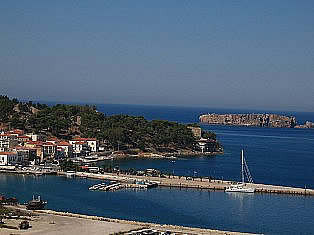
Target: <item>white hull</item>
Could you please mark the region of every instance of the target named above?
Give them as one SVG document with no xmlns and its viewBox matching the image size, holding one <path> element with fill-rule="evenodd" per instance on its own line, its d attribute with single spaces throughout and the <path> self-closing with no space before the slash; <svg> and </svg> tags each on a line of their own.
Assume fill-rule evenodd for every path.
<svg viewBox="0 0 314 235">
<path fill-rule="evenodd" d="M 254 188 L 250 188 L 245 186 L 233 185 L 235 186 L 231 186 L 225 189 L 225 192 L 235 192 L 250 193 L 254 193 L 255 191 L 255 189 Z"/>
<path fill-rule="evenodd" d="M 247 177 L 249 182 L 249 183 L 253 183 L 253 180 L 251 176 L 248 168 L 245 161 L 244 156 L 243 149 L 241 152 L 241 167 L 242 183 L 238 183 L 237 185 L 232 185 L 225 189 L 225 192 L 233 192 L 250 193 L 254 193 L 256 189 L 248 187 L 245 184 L 245 173 Z"/>
</svg>

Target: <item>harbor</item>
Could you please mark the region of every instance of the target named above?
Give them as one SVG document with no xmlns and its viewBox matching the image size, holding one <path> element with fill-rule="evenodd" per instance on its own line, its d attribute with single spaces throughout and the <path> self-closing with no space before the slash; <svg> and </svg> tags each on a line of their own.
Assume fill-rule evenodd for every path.
<svg viewBox="0 0 314 235">
<path fill-rule="evenodd" d="M 222 190 L 200 189 L 196 186 L 192 188 L 178 187 L 168 186 L 161 186 L 148 189 L 134 189 L 124 188 L 113 191 L 87 190 L 91 186 L 109 181 L 108 180 L 85 177 L 71 177 L 48 175 L 40 177 L 35 177 L 31 175 L 11 174 L 0 174 L 0 191 L 9 198 L 17 195 L 20 203 L 28 202 L 33 194 L 40 195 L 47 203 L 46 208 L 50 210 L 117 219 L 146 222 L 161 224 L 170 224 L 191 227 L 207 228 L 215 230 L 247 232 L 261 234 L 305 234 L 310 231 L 314 232 L 312 228 L 307 226 L 313 215 L 314 197 L 298 195 L 263 193 L 246 194 L 242 193 L 226 193 Z M 200 182 L 196 179 L 184 179 L 185 183 Z M 108 176 L 113 182 L 116 175 Z M 228 216 L 236 213 L 239 216 Z M 288 225 L 285 221 L 291 221 Z M 128 175 L 129 178 L 136 178 Z M 286 226 L 276 226 L 282 224 Z"/>
<path fill-rule="evenodd" d="M 240 183 L 238 182 L 222 180 L 214 180 L 206 178 L 196 178 L 177 176 L 171 176 L 167 178 L 147 176 L 143 176 L 116 174 L 104 173 L 106 174 L 100 174 L 81 172 L 77 172 L 74 174 L 78 177 L 83 177 L 95 179 L 115 181 L 118 182 L 126 182 L 134 180 L 151 182 L 155 182 L 158 186 L 162 187 L 177 188 L 187 188 L 205 190 L 224 190 L 231 185 L 238 184 Z M 288 194 L 295 195 L 314 196 L 314 191 L 313 189 L 290 187 L 271 185 L 261 184 L 247 183 L 248 186 L 254 188 L 256 193 L 265 193 Z M 62 172 L 58 172 L 58 175 L 66 175 L 66 173 Z"/>
</svg>

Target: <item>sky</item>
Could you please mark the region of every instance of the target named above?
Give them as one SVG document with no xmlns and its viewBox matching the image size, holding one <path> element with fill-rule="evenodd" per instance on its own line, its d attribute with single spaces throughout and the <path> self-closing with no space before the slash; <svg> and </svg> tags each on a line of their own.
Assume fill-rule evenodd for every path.
<svg viewBox="0 0 314 235">
<path fill-rule="evenodd" d="M 34 100 L 99 103 L 191 106 L 203 106 L 207 107 L 299 111 L 314 112 L 314 1 L 266 0 L 211 0 L 205 1 L 193 0 L 133 0 L 92 1 L 78 0 L 29 0 L 25 1 L 7 0 L 0 0 L 0 94 L 25 100 Z"/>
</svg>

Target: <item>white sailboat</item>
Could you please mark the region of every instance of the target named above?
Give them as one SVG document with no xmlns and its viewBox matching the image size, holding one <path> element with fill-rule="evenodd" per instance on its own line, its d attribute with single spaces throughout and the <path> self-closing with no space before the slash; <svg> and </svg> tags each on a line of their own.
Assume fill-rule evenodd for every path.
<svg viewBox="0 0 314 235">
<path fill-rule="evenodd" d="M 253 183 L 253 180 L 250 173 L 244 157 L 244 153 L 242 149 L 241 156 L 241 166 L 242 182 L 237 184 L 233 185 L 230 186 L 225 189 L 225 192 L 235 192 L 250 193 L 254 193 L 255 189 L 247 186 L 245 182 L 245 174 L 248 180 L 248 183 Z"/>
</svg>

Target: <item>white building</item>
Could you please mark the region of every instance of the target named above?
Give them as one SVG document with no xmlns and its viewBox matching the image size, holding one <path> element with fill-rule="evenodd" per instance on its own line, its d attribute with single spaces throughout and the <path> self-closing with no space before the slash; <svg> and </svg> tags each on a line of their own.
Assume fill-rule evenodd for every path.
<svg viewBox="0 0 314 235">
<path fill-rule="evenodd" d="M 76 157 L 81 156 L 85 156 L 90 152 L 90 148 L 87 143 L 88 142 L 80 141 L 70 141 L 70 143 L 72 142 L 74 156 Z"/>
<path fill-rule="evenodd" d="M 8 149 L 13 147 L 14 146 L 18 145 L 18 143 L 17 136 L 9 134 L 0 134 L 0 151 L 3 152 L 8 150 Z"/>
<path fill-rule="evenodd" d="M 30 137 L 32 141 L 45 141 L 45 136 L 40 134 L 35 134 L 31 133 L 24 135 Z"/>
<path fill-rule="evenodd" d="M 0 152 L 0 165 L 4 166 L 5 165 L 14 165 L 18 163 L 19 162 L 25 161 L 24 160 L 24 159 L 23 155 L 20 156 L 16 153 L 18 152 Z"/>
<path fill-rule="evenodd" d="M 83 142 L 87 143 L 87 144 L 92 152 L 96 152 L 98 151 L 98 147 L 97 140 L 96 138 L 85 138 L 77 137 L 79 138 L 75 138 L 69 142 L 73 145 L 76 144 L 78 142 Z"/>
<path fill-rule="evenodd" d="M 69 143 L 65 141 L 60 141 L 62 142 L 58 142 L 57 145 L 57 149 L 63 149 L 64 151 L 64 153 L 65 157 L 69 158 L 73 157 L 73 149 L 72 144 Z"/>
</svg>

